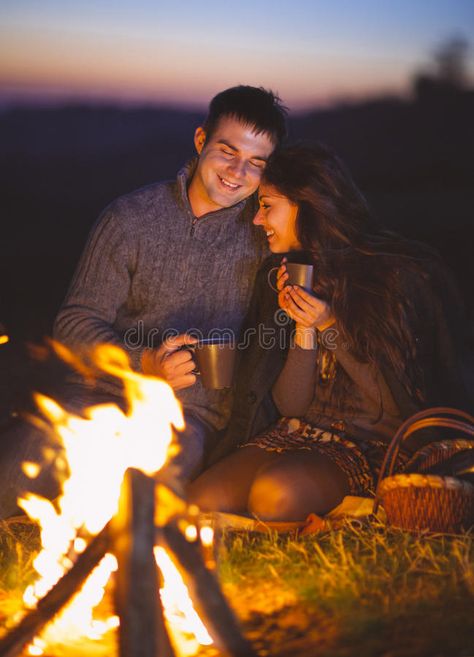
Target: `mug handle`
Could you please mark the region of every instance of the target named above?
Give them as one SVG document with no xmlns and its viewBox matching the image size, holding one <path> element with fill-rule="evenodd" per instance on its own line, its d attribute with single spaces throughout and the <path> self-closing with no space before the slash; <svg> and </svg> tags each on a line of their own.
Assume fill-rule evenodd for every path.
<svg viewBox="0 0 474 657">
<path fill-rule="evenodd" d="M 267 282 L 269 286 L 274 292 L 279 293 L 278 289 L 275 287 L 273 285 L 270 279 L 270 278 L 274 271 L 278 271 L 280 267 L 281 266 L 275 266 L 277 267 L 272 267 L 269 271 L 267 275 Z"/>
</svg>

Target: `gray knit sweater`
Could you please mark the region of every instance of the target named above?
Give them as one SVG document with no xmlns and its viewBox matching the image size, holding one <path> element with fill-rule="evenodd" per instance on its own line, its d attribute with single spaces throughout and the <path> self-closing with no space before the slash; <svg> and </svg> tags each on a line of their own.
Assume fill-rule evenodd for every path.
<svg viewBox="0 0 474 657">
<path fill-rule="evenodd" d="M 227 329 L 238 336 L 247 309 L 256 272 L 267 254 L 263 236 L 251 223 L 255 208 L 253 198 L 232 207 L 209 213 L 197 219 L 193 215 L 187 195 L 187 183 L 193 171 L 192 163 L 179 172 L 176 181 L 154 184 L 121 197 L 107 207 L 93 229 L 65 300 L 56 319 L 53 333 L 56 339 L 76 349 L 99 343 L 114 343 L 127 349 L 135 368 L 139 369 L 143 348 L 159 346 L 169 330 L 181 333 L 195 329 L 205 337 L 214 329 Z M 194 412 L 218 430 L 227 423 L 231 400 L 229 391 L 207 391 L 198 383 L 177 393 L 185 408 Z"/>
</svg>

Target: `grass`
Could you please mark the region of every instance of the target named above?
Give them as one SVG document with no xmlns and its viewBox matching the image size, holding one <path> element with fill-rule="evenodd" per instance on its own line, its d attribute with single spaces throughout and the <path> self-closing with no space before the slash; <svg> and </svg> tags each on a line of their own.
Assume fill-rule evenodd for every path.
<svg viewBox="0 0 474 657">
<path fill-rule="evenodd" d="M 381 524 L 368 524 L 352 521 L 337 529 L 299 539 L 281 536 L 228 531 L 221 536 L 217 550 L 219 579 L 247 634 L 262 657 L 353 657 L 474 657 L 474 534 L 457 535 L 418 535 L 387 528 Z M 7 619 L 19 606 L 23 589 L 33 577 L 32 559 L 38 546 L 38 533 L 28 522 L 0 523 L 0 625 L 5 626 Z M 217 654 L 203 650 L 202 655 Z"/>
<path fill-rule="evenodd" d="M 271 618 L 276 632 L 267 629 L 259 639 L 265 653 L 273 655 L 313 655 L 333 657 L 349 655 L 398 657 L 443 656 L 474 656 L 474 535 L 417 535 L 386 528 L 382 525 L 346 522 L 342 528 L 296 540 L 276 536 L 230 535 L 224 538 L 220 560 L 220 578 L 244 624 L 256 625 L 260 616 L 263 626 Z M 277 627 L 283 624 L 287 630 L 287 646 L 281 644 Z"/>
<path fill-rule="evenodd" d="M 35 577 L 33 562 L 35 556 L 40 547 L 39 528 L 26 517 L 19 517 L 8 521 L 0 521 L 0 592 L 6 593 L 24 589 Z"/>
<path fill-rule="evenodd" d="M 0 521 L 0 628 L 8 625 L 15 616 L 23 607 L 22 598 L 23 592 L 27 585 L 35 579 L 35 572 L 33 566 L 33 560 L 40 546 L 39 533 L 38 528 L 25 518 L 12 521 Z"/>
</svg>

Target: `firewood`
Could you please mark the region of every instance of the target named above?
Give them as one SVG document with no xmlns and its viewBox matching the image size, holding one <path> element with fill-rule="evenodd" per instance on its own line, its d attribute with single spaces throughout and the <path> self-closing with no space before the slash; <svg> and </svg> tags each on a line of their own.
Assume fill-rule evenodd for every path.
<svg viewBox="0 0 474 657">
<path fill-rule="evenodd" d="M 218 649 L 222 651 L 229 657 L 256 657 L 256 653 L 241 631 L 236 618 L 223 594 L 216 578 L 212 572 L 206 568 L 199 543 L 190 543 L 183 535 L 176 525 L 170 523 L 156 530 L 156 542 L 166 549 L 178 567 L 192 599 L 197 612 L 201 618 Z"/>
<path fill-rule="evenodd" d="M 159 593 L 158 571 L 153 552 L 155 535 L 154 526 L 155 498 L 155 481 L 137 469 L 127 469 L 122 485 L 118 514 L 112 519 L 112 549 L 118 559 L 118 570 L 116 574 L 115 597 L 115 606 L 120 619 L 119 647 L 121 657 L 174 657 L 174 651 L 171 645 L 164 621 L 162 605 Z"/>
<path fill-rule="evenodd" d="M 0 641 L 0 657 L 13 657 L 20 654 L 26 645 L 30 643 L 46 624 L 50 622 L 61 609 L 73 596 L 80 588 L 91 572 L 102 559 L 109 549 L 109 525 L 106 525 L 99 534 L 94 537 L 83 552 L 79 554 L 76 561 L 72 567 L 38 603 L 36 608 L 27 612 L 20 622 L 5 635 Z"/>
</svg>

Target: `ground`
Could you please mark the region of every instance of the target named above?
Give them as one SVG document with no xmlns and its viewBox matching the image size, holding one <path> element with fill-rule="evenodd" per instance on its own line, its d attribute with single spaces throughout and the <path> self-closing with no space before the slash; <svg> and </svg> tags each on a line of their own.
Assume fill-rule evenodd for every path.
<svg viewBox="0 0 474 657">
<path fill-rule="evenodd" d="M 216 551 L 218 558 L 218 576 L 225 593 L 241 622 L 244 632 L 261 657 L 353 657 L 474 657 L 474 534 L 444 535 L 413 534 L 358 520 L 304 538 L 230 530 L 218 536 Z M 9 624 L 13 612 L 20 607 L 21 591 L 33 575 L 32 558 L 38 546 L 38 532 L 28 521 L 3 523 L 0 534 L 0 623 L 3 628 Z M 49 654 L 86 655 L 83 645 L 81 650 L 56 650 Z M 200 650 L 201 657 L 213 657 L 219 654 L 213 647 Z M 110 645 L 102 655 L 112 655 Z M 97 648 L 89 654 L 99 654 Z"/>
</svg>

